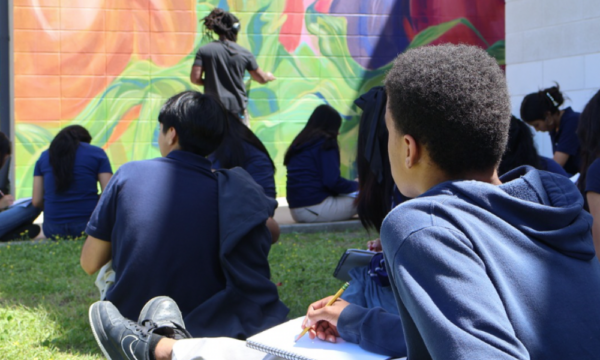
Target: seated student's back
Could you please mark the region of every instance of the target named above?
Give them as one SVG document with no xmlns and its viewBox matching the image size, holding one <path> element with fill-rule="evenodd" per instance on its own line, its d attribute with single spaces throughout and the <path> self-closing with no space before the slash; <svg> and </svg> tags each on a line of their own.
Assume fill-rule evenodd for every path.
<svg viewBox="0 0 600 360">
<path fill-rule="evenodd" d="M 265 224 L 275 207 L 275 201 L 267 197 L 245 171 L 238 169 L 213 172 L 210 161 L 206 157 L 220 145 L 226 126 L 224 109 L 217 99 L 190 91 L 173 96 L 167 101 L 159 115 L 160 128 L 158 141 L 162 158 L 127 163 L 119 169 L 107 187 L 91 218 L 86 231 L 89 235 L 82 250 L 81 263 L 87 273 L 92 274 L 111 259 L 116 280 L 105 296 L 127 317 L 136 318 L 147 301 L 157 296 L 165 295 L 174 299 L 180 307 L 188 329 L 195 336 L 226 336 L 243 338 L 281 322 L 287 314 L 287 308 L 279 301 L 276 287 L 269 279 L 268 255 L 272 238 Z"/>
<path fill-rule="evenodd" d="M 92 138 L 86 129 L 76 124 L 65 128 L 58 133 L 50 145 L 50 149 L 43 152 L 36 163 L 34 171 L 34 181 L 33 204 L 44 210 L 44 234 L 48 237 L 81 236 L 90 217 L 99 199 L 98 188 L 98 181 L 103 189 L 112 175 L 111 165 L 104 150 L 90 144 Z"/>
<path fill-rule="evenodd" d="M 228 113 L 228 127 L 222 143 L 216 151 L 209 156 L 214 169 L 230 169 L 237 166 L 241 167 L 248 172 L 257 183 L 263 188 L 266 195 L 272 198 L 276 198 L 276 192 L 274 176 L 275 170 L 274 164 L 267 150 L 264 145 L 256 135 L 240 121 L 236 115 Z"/>
<path fill-rule="evenodd" d="M 296 137 L 287 150 L 284 160 L 284 164 L 287 168 L 287 199 L 292 215 L 296 221 L 304 222 L 345 220 L 356 214 L 356 207 L 352 198 L 337 195 L 349 194 L 357 190 L 359 183 L 340 177 L 340 156 L 337 138 L 341 122 L 341 117 L 337 111 L 328 105 L 320 105 L 315 109 L 304 128 Z"/>
<path fill-rule="evenodd" d="M 224 287 L 225 283 L 218 259 L 219 244 L 217 194 L 217 180 L 207 159 L 189 152 L 174 151 L 164 158 L 132 162 L 123 165 L 115 174 L 98 206 L 102 214 L 96 212 L 89 226 L 90 234 L 99 239 L 113 240 L 114 256 L 112 266 L 118 276 L 117 281 L 107 292 L 107 299 L 114 303 L 124 315 L 134 317 L 148 300 L 155 296 L 168 294 L 177 301 L 185 316 L 199 304 Z"/>
</svg>

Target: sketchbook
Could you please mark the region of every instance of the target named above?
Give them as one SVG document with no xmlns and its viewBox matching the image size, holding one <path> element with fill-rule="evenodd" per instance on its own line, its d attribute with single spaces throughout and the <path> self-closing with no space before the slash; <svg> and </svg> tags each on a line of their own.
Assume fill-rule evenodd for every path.
<svg viewBox="0 0 600 360">
<path fill-rule="evenodd" d="M 358 267 L 365 266 L 369 265 L 372 258 L 377 252 L 367 250 L 353 249 L 347 249 L 340 259 L 336 268 L 333 275 L 334 277 L 343 281 L 350 281 L 351 279 L 349 272 L 352 268 Z"/>
<path fill-rule="evenodd" d="M 337 343 L 331 343 L 317 339 L 311 340 L 307 334 L 296 342 L 295 339 L 302 331 L 301 325 L 304 317 L 299 317 L 264 331 L 247 339 L 245 344 L 250 348 L 291 360 L 378 360 L 389 359 L 389 357 L 369 352 L 361 348 L 356 344 L 346 342 L 340 338 L 337 339 Z"/>
</svg>

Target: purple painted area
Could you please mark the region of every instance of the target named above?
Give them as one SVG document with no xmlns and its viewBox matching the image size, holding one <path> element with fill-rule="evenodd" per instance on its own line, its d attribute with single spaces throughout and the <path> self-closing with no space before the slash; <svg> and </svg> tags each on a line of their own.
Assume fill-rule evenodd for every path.
<svg viewBox="0 0 600 360">
<path fill-rule="evenodd" d="M 330 15 L 343 16 L 347 19 L 347 42 L 351 55 L 359 64 L 368 69 L 376 69 L 390 62 L 400 53 L 404 51 L 410 42 L 403 26 L 404 19 L 409 17 L 408 1 L 399 0 L 372 0 L 368 1 L 352 0 L 334 0 L 330 9 Z"/>
</svg>

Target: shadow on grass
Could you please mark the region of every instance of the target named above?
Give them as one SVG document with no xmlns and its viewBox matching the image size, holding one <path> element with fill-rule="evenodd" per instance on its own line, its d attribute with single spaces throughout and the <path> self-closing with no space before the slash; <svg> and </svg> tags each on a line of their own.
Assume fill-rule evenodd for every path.
<svg viewBox="0 0 600 360">
<path fill-rule="evenodd" d="M 40 318 L 51 320 L 55 329 L 48 329 L 47 336 L 41 335 L 39 346 L 52 351 L 57 350 L 70 356 L 79 355 L 102 358 L 90 330 L 87 318 L 87 311 L 90 304 L 98 300 L 98 292 L 94 285 L 95 277 L 87 276 L 78 263 L 83 240 L 64 240 L 40 244 L 13 244 L 0 248 L 0 308 L 18 313 L 24 309 Z M 40 326 L 37 322 L 14 321 L 16 326 Z M 21 339 L 21 343 L 30 343 L 35 347 L 34 338 Z M 37 333 L 41 329 L 31 329 L 30 333 Z M 20 336 L 28 337 L 26 331 Z M 41 320 L 41 324 L 48 323 Z"/>
</svg>

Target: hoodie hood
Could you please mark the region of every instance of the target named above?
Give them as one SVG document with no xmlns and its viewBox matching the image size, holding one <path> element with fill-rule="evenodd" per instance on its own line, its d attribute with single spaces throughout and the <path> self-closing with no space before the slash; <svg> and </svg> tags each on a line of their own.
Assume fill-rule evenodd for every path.
<svg viewBox="0 0 600 360">
<path fill-rule="evenodd" d="M 229 170 L 220 170 L 215 172 L 218 178 L 219 198 L 219 218 L 221 245 L 225 247 L 231 246 L 235 246 L 236 239 L 240 239 L 251 230 L 261 223 L 265 223 L 268 218 L 273 216 L 277 203 L 275 200 L 266 196 L 262 187 L 255 182 L 250 175 L 242 168 L 237 167 Z"/>
<path fill-rule="evenodd" d="M 196 337 L 219 337 L 223 336 L 244 339 L 285 321 L 289 310 L 279 299 L 277 288 L 270 278 L 270 271 L 268 257 L 271 245 L 271 235 L 265 224 L 268 217 L 272 216 L 277 202 L 266 196 L 263 190 L 242 167 L 228 170 L 220 170 L 215 172 L 218 182 L 219 197 L 218 202 L 220 241 L 219 259 L 225 280 L 225 288 L 201 304 L 184 319 L 190 333 Z"/>
<path fill-rule="evenodd" d="M 528 166 L 522 166 L 507 173 L 500 178 L 503 184 L 498 186 L 476 181 L 453 181 L 439 184 L 422 195 L 423 197 L 441 193 L 451 193 L 456 196 L 461 197 L 504 220 L 529 237 L 541 242 L 570 257 L 586 260 L 593 258 L 595 254 L 593 244 L 590 240 L 590 233 L 592 222 L 591 215 L 582 210 L 584 202 L 581 194 L 569 178 L 544 171 L 540 171 Z"/>
</svg>

